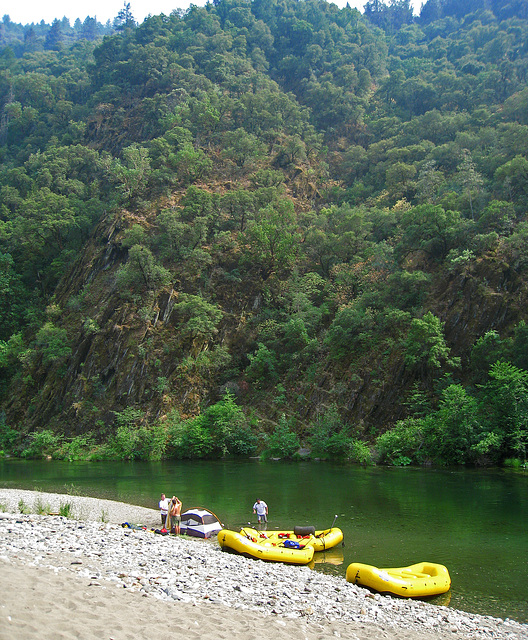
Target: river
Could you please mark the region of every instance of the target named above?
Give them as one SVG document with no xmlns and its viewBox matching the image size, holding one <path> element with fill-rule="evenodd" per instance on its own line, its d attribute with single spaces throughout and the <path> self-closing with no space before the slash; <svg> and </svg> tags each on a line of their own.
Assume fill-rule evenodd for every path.
<svg viewBox="0 0 528 640">
<path fill-rule="evenodd" d="M 179 462 L 171 461 L 152 463 L 25 461 L 6 459 L 0 461 L 0 486 L 95 496 L 155 508 L 161 492 L 179 495 L 185 508 L 203 506 L 213 510 L 227 527 L 234 529 L 255 520 L 251 507 L 258 496 L 269 505 L 269 529 L 291 529 L 295 525 L 313 525 L 319 529 L 330 527 L 337 515 L 336 523 L 344 532 L 346 544 L 327 553 L 313 569 L 344 576 L 349 562 L 361 562 L 382 567 L 401 566 L 423 561 L 437 562 L 448 566 L 452 581 L 451 592 L 432 601 L 467 611 L 528 622 L 528 473 L 505 470 L 442 470 L 434 469 L 363 467 L 312 462 L 293 463 L 248 461 Z"/>
</svg>

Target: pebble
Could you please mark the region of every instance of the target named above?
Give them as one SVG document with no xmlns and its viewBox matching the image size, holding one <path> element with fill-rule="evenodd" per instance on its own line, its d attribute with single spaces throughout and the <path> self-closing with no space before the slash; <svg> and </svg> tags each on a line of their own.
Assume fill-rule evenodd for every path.
<svg viewBox="0 0 528 640">
<path fill-rule="evenodd" d="M 315 572 L 309 568 L 262 562 L 222 551 L 214 538 L 206 541 L 187 537 L 161 536 L 150 530 L 132 530 L 124 528 L 114 522 L 80 521 L 54 515 L 22 515 L 8 512 L 0 514 L 0 558 L 5 561 L 13 559 L 59 571 L 72 571 L 87 580 L 90 586 L 102 587 L 110 581 L 124 589 L 141 592 L 145 596 L 208 606 L 219 604 L 236 609 L 256 610 L 280 618 L 309 618 L 311 624 L 324 624 L 334 621 L 372 624 L 384 629 L 404 628 L 418 632 L 428 629 L 449 634 L 454 638 L 470 638 L 474 640 L 528 640 L 528 625 L 513 621 L 467 613 L 458 610 L 417 601 L 384 597 L 347 582 L 343 578 Z M 114 520 L 124 514 L 107 511 Z"/>
</svg>

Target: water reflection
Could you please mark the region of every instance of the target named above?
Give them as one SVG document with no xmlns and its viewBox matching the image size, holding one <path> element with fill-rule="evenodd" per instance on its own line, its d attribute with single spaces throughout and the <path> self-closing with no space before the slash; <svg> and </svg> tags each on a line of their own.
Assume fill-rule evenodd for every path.
<svg viewBox="0 0 528 640">
<path fill-rule="evenodd" d="M 342 546 L 338 546 L 331 549 L 320 552 L 314 554 L 314 557 L 310 565 L 313 569 L 316 564 L 324 564 L 328 565 L 339 566 L 344 563 L 344 551 Z"/>
</svg>

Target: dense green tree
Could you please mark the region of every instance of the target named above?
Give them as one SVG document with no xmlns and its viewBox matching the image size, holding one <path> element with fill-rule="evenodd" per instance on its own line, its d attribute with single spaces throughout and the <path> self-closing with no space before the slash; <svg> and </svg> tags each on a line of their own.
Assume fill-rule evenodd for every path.
<svg viewBox="0 0 528 640">
<path fill-rule="evenodd" d="M 268 438 L 266 448 L 263 454 L 266 457 L 293 458 L 297 452 L 300 446 L 300 442 L 298 436 L 292 429 L 285 415 L 286 414 L 282 414 L 273 431 Z"/>
<path fill-rule="evenodd" d="M 42 357 L 44 364 L 51 364 L 64 358 L 71 354 L 71 349 L 70 342 L 67 335 L 67 331 L 63 328 L 56 327 L 51 321 L 47 321 L 37 333 L 35 342 L 37 351 Z"/>
<path fill-rule="evenodd" d="M 0 340 L 6 340 L 19 328 L 24 306 L 25 290 L 21 281 L 19 274 L 16 273 L 14 260 L 10 254 L 4 254 L 0 253 Z"/>
<path fill-rule="evenodd" d="M 458 359 L 451 356 L 451 351 L 446 342 L 443 329 L 443 323 L 435 315 L 428 311 L 422 318 L 416 318 L 412 321 L 406 343 L 406 364 L 412 367 L 417 366 L 424 369 L 435 370 L 439 370 L 445 365 L 452 367 L 456 367 L 459 363 Z"/>
<path fill-rule="evenodd" d="M 275 353 L 260 342 L 254 354 L 248 354 L 249 364 L 245 371 L 245 375 L 248 380 L 252 382 L 272 384 L 278 380 L 278 359 Z"/>
<path fill-rule="evenodd" d="M 458 168 L 458 172 L 460 180 L 466 194 L 467 194 L 470 206 L 471 218 L 474 219 L 474 205 L 473 201 L 475 196 L 484 182 L 482 177 L 476 169 L 475 163 L 472 161 L 470 153 L 467 149 L 463 149 L 463 159 Z"/>
<path fill-rule="evenodd" d="M 46 49 L 56 50 L 60 49 L 63 38 L 61 24 L 59 20 L 55 19 L 52 24 L 50 29 L 47 34 L 45 40 L 45 45 Z"/>
<path fill-rule="evenodd" d="M 132 14 L 131 3 L 127 2 L 123 2 L 123 7 L 118 13 L 115 19 L 113 24 L 114 28 L 118 31 L 122 31 L 128 28 L 133 28 L 136 26 L 136 22 Z"/>
<path fill-rule="evenodd" d="M 124 294 L 129 289 L 142 291 L 143 290 L 154 290 L 168 285 L 170 281 L 170 273 L 158 263 L 150 250 L 146 247 L 139 244 L 135 244 L 129 249 L 127 262 L 117 271 L 116 278 L 116 285 L 119 291 Z"/>
<path fill-rule="evenodd" d="M 404 255 L 408 252 L 418 250 L 425 251 L 433 257 L 439 259 L 444 258 L 452 247 L 457 246 L 460 238 L 463 233 L 463 225 L 459 211 L 445 210 L 441 205 L 420 205 L 403 212 L 401 218 L 402 237 L 397 248 L 399 254 Z"/>
<path fill-rule="evenodd" d="M 252 222 L 248 225 L 244 234 L 250 248 L 246 252 L 246 262 L 259 268 L 263 280 L 267 280 L 272 274 L 277 274 L 279 270 L 288 270 L 293 265 L 297 249 L 297 236 L 293 206 L 290 201 L 286 200 L 268 206 L 258 212 Z"/>
<path fill-rule="evenodd" d="M 182 338 L 186 339 L 193 343 L 202 345 L 206 343 L 217 333 L 219 324 L 224 313 L 215 305 L 198 296 L 187 294 L 181 294 L 181 301 L 174 305 L 174 309 L 182 318 L 181 332 Z"/>
<path fill-rule="evenodd" d="M 502 165 L 495 171 L 495 178 L 503 194 L 510 200 L 524 203 L 528 201 L 528 161 L 524 156 L 516 155 L 513 159 Z"/>
<path fill-rule="evenodd" d="M 513 455 L 525 460 L 528 442 L 528 371 L 519 369 L 510 363 L 500 361 L 491 366 L 490 373 L 491 381 L 487 384 L 484 400 L 484 406 L 489 431 L 495 435 L 494 443 L 495 447 L 494 455 L 496 459 L 508 455 Z"/>
<path fill-rule="evenodd" d="M 436 424 L 430 434 L 431 440 L 429 446 L 432 455 L 445 463 L 463 464 L 471 461 L 472 449 L 479 439 L 480 426 L 477 413 L 477 401 L 465 391 L 461 385 L 450 385 L 443 392 L 439 408 L 435 415 Z"/>
</svg>

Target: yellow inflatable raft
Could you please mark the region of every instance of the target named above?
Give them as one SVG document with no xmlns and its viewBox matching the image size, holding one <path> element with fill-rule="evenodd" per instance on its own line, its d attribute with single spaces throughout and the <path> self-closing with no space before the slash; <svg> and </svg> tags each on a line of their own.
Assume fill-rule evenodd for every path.
<svg viewBox="0 0 528 640">
<path fill-rule="evenodd" d="M 424 562 L 405 567 L 397 568 L 379 568 L 374 566 L 358 563 L 353 563 L 348 566 L 346 573 L 346 581 L 361 585 L 382 593 L 387 593 L 403 597 L 426 597 L 445 593 L 450 589 L 451 581 L 449 573 L 445 566 L 439 564 Z"/>
<path fill-rule="evenodd" d="M 299 542 L 301 544 L 312 545 L 315 551 L 319 552 L 333 548 L 343 541 L 343 534 L 340 528 L 333 528 L 319 531 L 315 531 L 313 527 L 299 527 L 292 531 L 266 531 L 258 532 L 259 540 L 268 540 L 274 543 L 280 543 L 287 539 Z M 303 528 L 306 532 L 310 531 L 310 533 L 303 535 Z"/>
<path fill-rule="evenodd" d="M 289 548 L 281 543 L 276 545 L 267 540 L 260 541 L 255 535 L 247 535 L 252 532 L 259 533 L 254 530 L 248 529 L 243 529 L 240 533 L 226 529 L 222 529 L 217 535 L 218 542 L 223 550 L 229 550 L 234 551 L 245 556 L 273 562 L 280 562 L 294 564 L 308 564 L 312 560 L 314 553 L 314 548 L 307 545 L 301 548 Z"/>
</svg>

